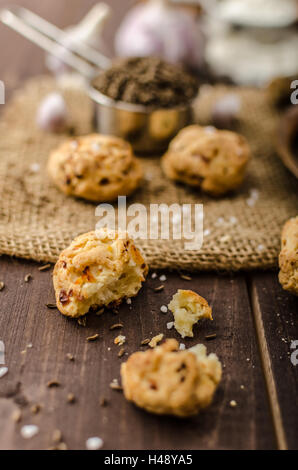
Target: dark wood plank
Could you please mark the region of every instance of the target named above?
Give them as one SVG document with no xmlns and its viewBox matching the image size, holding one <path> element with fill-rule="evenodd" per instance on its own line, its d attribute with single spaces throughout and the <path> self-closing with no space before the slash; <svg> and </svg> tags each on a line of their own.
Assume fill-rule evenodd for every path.
<svg viewBox="0 0 298 470">
<path fill-rule="evenodd" d="M 281 448 L 297 449 L 298 437 L 298 366 L 293 355 L 294 364 L 291 360 L 292 353 L 298 349 L 298 342 L 291 348 L 291 343 L 298 340 L 298 326 L 297 322 L 298 308 L 298 299 L 293 295 L 284 291 L 279 284 L 277 274 L 267 273 L 255 273 L 251 282 L 252 296 L 257 328 L 263 360 L 269 394 L 278 437 Z"/>
<path fill-rule="evenodd" d="M 4 341 L 6 349 L 6 362 L 10 372 L 0 380 L 0 447 L 23 449 L 44 449 L 51 446 L 51 435 L 55 429 L 60 429 L 70 449 L 84 448 L 86 439 L 91 436 L 103 437 L 106 449 L 263 449 L 276 447 L 271 420 L 254 333 L 245 280 L 242 275 L 235 278 L 209 275 L 196 275 L 191 282 L 181 280 L 176 274 L 169 274 L 163 292 L 154 293 L 152 287 L 160 284 L 159 280 L 149 279 L 131 307 L 125 304 L 120 309 L 118 315 L 107 313 L 99 317 L 89 316 L 86 327 L 79 326 L 76 321 L 66 319 L 56 310 L 47 309 L 45 304 L 54 300 L 50 272 L 39 272 L 35 263 L 1 257 L 0 262 L 0 280 L 4 280 L 6 287 L 0 294 L 0 339 Z M 195 331 L 195 338 L 183 341 L 188 347 L 200 342 L 206 343 L 209 351 L 216 352 L 224 365 L 223 380 L 211 407 L 195 418 L 184 420 L 154 416 L 136 408 L 125 400 L 122 394 L 109 388 L 111 380 L 119 377 L 119 369 L 122 359 L 117 358 L 118 347 L 112 343 L 118 332 L 108 330 L 112 324 L 120 320 L 125 325 L 122 332 L 127 338 L 126 350 L 129 354 L 139 349 L 141 340 L 162 332 L 167 336 L 179 339 L 179 335 L 173 330 L 167 330 L 166 323 L 172 319 L 171 313 L 165 314 L 160 313 L 160 306 L 167 303 L 177 288 L 191 288 L 208 299 L 213 306 L 214 322 L 204 322 Z M 20 437 L 20 426 L 33 423 L 38 424 L 41 433 L 28 442 Z M 22 423 L 11 426 L 11 412 L 19 405 L 23 411 Z M 59 388 L 48 389 L 46 383 L 55 378 L 62 384 Z M 66 403 L 66 397 L 69 392 L 76 394 L 77 402 L 72 405 Z M 100 337 L 96 343 L 86 343 L 86 337 L 98 332 Z M 32 415 L 30 408 L 37 403 L 43 407 L 38 415 Z M 109 401 L 108 406 L 103 408 L 98 403 L 102 395 Z M 205 334 L 217 333 L 216 339 L 207 343 Z M 34 278 L 28 283 L 24 283 L 24 277 L 29 272 Z M 67 352 L 75 355 L 75 361 L 71 362 L 66 358 Z M 236 400 L 238 406 L 232 409 L 229 404 L 231 400 Z M 31 342 L 33 348 L 25 348 Z"/>
</svg>

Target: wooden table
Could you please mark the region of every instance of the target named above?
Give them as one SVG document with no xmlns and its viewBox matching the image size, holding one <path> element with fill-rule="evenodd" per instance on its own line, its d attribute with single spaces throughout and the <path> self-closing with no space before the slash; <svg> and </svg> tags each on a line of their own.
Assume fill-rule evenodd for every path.
<svg viewBox="0 0 298 470">
<path fill-rule="evenodd" d="M 157 279 L 149 279 L 131 306 L 124 304 L 117 314 L 108 313 L 101 316 L 89 315 L 86 327 L 65 318 L 56 310 L 47 309 L 46 304 L 55 301 L 51 280 L 51 270 L 39 272 L 37 263 L 4 257 L 0 257 L 0 281 L 5 281 L 5 288 L 0 293 L 0 339 L 5 343 L 5 360 L 10 372 L 0 380 L 0 449 L 47 449 L 53 446 L 52 434 L 56 429 L 60 430 L 69 449 L 83 449 L 88 436 L 101 436 L 107 449 L 298 449 L 298 369 L 291 361 L 291 341 L 298 340 L 297 315 L 297 299 L 280 288 L 276 272 L 261 272 L 232 275 L 208 274 L 200 273 L 192 276 L 192 281 L 182 280 L 178 274 L 168 273 L 164 291 L 156 294 L 152 289 L 162 283 Z M 112 343 L 118 332 L 108 330 L 111 325 L 120 320 L 124 325 L 122 332 L 127 338 L 126 350 L 129 354 L 140 348 L 141 340 L 162 332 L 179 340 L 178 333 L 165 327 L 172 315 L 160 313 L 160 306 L 167 303 L 177 288 L 190 288 L 198 292 L 213 305 L 214 323 L 204 322 L 195 332 L 195 339 L 183 341 L 187 347 L 200 342 L 207 344 L 208 350 L 216 352 L 224 365 L 222 382 L 211 407 L 196 417 L 186 420 L 154 416 L 143 412 L 124 400 L 122 393 L 108 387 L 113 378 L 119 378 L 119 365 L 126 357 L 118 358 L 119 348 Z M 4 26 L 0 26 L 0 79 L 5 82 L 7 95 L 27 77 L 43 71 L 43 53 Z M 76 21 L 95 1 L 65 0 L 53 0 L 45 2 L 33 0 L 19 2 L 62 27 Z M 108 29 L 107 43 L 129 2 L 113 0 L 107 3 L 113 4 L 116 13 Z M 25 424 L 38 424 L 39 434 L 29 440 L 21 438 L 20 429 Z M 21 422 L 15 423 L 11 416 L 20 408 L 22 415 Z M 99 340 L 92 343 L 86 341 L 87 337 L 99 332 Z M 75 395 L 75 403 L 68 403 L 67 397 L 70 392 Z M 216 333 L 216 338 L 208 342 L 204 337 L 211 333 Z M 60 385 L 48 388 L 47 383 L 56 379 Z M 33 277 L 28 283 L 23 280 L 28 273 Z M 107 406 L 100 406 L 103 396 L 107 402 Z M 237 407 L 230 407 L 231 400 L 236 400 Z M 74 362 L 67 358 L 68 352 L 74 356 Z M 8 2 L 0 0 L 0 6 Z"/>
</svg>

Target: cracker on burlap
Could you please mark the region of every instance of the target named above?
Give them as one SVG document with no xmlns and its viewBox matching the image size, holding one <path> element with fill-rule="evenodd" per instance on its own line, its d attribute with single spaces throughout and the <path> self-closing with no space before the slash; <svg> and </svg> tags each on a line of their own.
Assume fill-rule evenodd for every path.
<svg viewBox="0 0 298 470">
<path fill-rule="evenodd" d="M 286 219 L 297 214 L 297 182 L 282 165 L 274 151 L 274 137 L 279 116 L 269 104 L 262 90 L 232 88 L 228 90 L 239 94 L 242 102 L 239 131 L 248 138 L 254 154 L 244 184 L 236 193 L 221 199 L 213 199 L 194 190 L 168 181 L 161 172 L 159 158 L 142 158 L 146 177 L 143 186 L 127 201 L 129 205 L 135 202 L 144 204 L 147 208 L 151 203 L 204 203 L 204 226 L 210 233 L 205 235 L 203 247 L 196 251 L 185 251 L 183 241 L 155 240 L 138 240 L 137 244 L 142 250 L 151 268 L 161 268 L 203 270 L 233 270 L 259 268 L 270 268 L 276 266 L 280 243 L 280 230 Z M 38 77 L 25 84 L 24 88 L 16 92 L 10 103 L 6 106 L 0 122 L 0 253 L 41 261 L 56 261 L 60 251 L 66 247 L 76 235 L 94 229 L 96 221 L 94 204 L 67 197 L 54 187 L 44 170 L 49 152 L 65 139 L 65 135 L 48 134 L 38 130 L 35 123 L 36 110 L 43 96 L 58 87 L 50 77 Z M 88 97 L 81 91 L 68 89 L 64 94 L 69 107 L 76 136 L 93 131 L 93 107 Z M 199 121 L 204 124 L 210 122 L 210 106 L 218 97 L 227 92 L 227 87 L 217 86 L 202 93 L 196 104 L 196 113 Z M 259 198 L 251 208 L 247 203 L 251 189 L 259 190 Z M 41 165 L 38 172 L 31 171 L 34 163 Z"/>
</svg>

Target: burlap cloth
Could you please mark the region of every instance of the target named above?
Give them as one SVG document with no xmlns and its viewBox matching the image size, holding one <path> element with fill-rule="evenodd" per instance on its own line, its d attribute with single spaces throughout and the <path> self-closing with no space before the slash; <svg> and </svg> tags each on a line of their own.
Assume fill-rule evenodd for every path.
<svg viewBox="0 0 298 470">
<path fill-rule="evenodd" d="M 280 230 L 286 219 L 297 214 L 297 182 L 282 165 L 274 152 L 274 138 L 277 122 L 277 115 L 268 103 L 262 91 L 247 89 L 233 91 L 241 95 L 242 104 L 239 129 L 249 140 L 253 151 L 253 156 L 244 185 L 233 195 L 217 200 L 180 185 L 176 185 L 166 180 L 161 171 L 158 158 L 143 158 L 146 177 L 141 189 L 129 199 L 129 203 L 138 202 L 147 206 L 151 203 L 204 203 L 204 224 L 205 234 L 203 247 L 198 251 L 185 251 L 182 241 L 148 240 L 139 240 L 138 244 L 142 249 L 150 266 L 156 268 L 203 270 L 233 270 L 257 268 L 269 268 L 276 265 L 280 242 Z M 45 166 L 49 153 L 65 136 L 45 133 L 38 130 L 35 124 L 36 109 L 42 97 L 57 87 L 49 77 L 38 77 L 28 82 L 4 108 L 0 124 L 0 253 L 47 262 L 56 260 L 61 250 L 65 248 L 76 235 L 94 229 L 97 220 L 95 216 L 95 205 L 63 195 L 50 182 L 45 172 Z M 71 112 L 76 135 L 92 132 L 92 106 L 88 98 L 81 92 L 69 89 L 64 93 Z M 196 106 L 198 118 L 202 123 L 208 123 L 212 102 L 227 91 L 224 86 L 205 89 Z M 259 190 L 259 198 L 252 207 L 246 202 L 252 189 Z"/>
</svg>

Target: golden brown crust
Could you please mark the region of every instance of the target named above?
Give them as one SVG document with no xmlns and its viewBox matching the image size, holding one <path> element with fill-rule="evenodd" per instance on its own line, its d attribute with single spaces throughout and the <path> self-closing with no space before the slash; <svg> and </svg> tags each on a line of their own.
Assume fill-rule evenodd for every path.
<svg viewBox="0 0 298 470">
<path fill-rule="evenodd" d="M 283 288 L 293 293 L 294 294 L 298 295 L 298 216 L 287 221 L 283 228 L 281 238 L 281 246 L 282 248 L 279 257 L 279 265 L 280 269 L 279 276 L 279 280 Z"/>
<path fill-rule="evenodd" d="M 101 134 L 92 134 L 66 141 L 51 153 L 48 162 L 48 172 L 56 186 L 67 195 L 71 195 L 98 202 L 109 201 L 116 199 L 118 195 L 130 195 L 139 185 L 143 174 L 140 162 L 134 155 L 130 144 L 123 140 L 117 137 L 100 135 Z"/>
<path fill-rule="evenodd" d="M 102 230 L 86 233 L 76 238 L 60 255 L 53 272 L 53 277 L 57 306 L 62 314 L 72 317 L 79 317 L 86 314 L 90 308 L 95 306 L 99 307 L 122 303 L 123 299 L 135 296 L 138 292 L 148 272 L 148 268 L 141 254 L 127 234 L 101 229 Z"/>
<path fill-rule="evenodd" d="M 122 384 L 126 399 L 133 402 L 138 406 L 152 413 L 173 415 L 184 417 L 193 415 L 210 404 L 222 374 L 221 364 L 215 354 L 206 355 L 206 349 L 202 344 L 188 350 L 178 351 L 178 342 L 171 338 L 163 344 L 151 350 L 133 353 L 126 362 L 122 364 L 121 369 Z"/>
<path fill-rule="evenodd" d="M 174 180 L 183 182 L 192 186 L 199 187 L 205 192 L 215 196 L 219 196 L 237 188 L 243 181 L 247 163 L 250 157 L 250 149 L 245 138 L 239 134 L 229 131 L 218 130 L 212 127 L 202 127 L 197 125 L 193 125 L 185 128 L 173 139 L 166 154 L 162 157 L 162 167 L 167 177 Z"/>
</svg>

